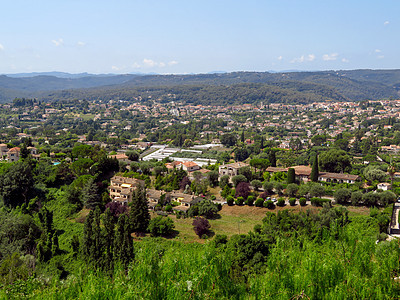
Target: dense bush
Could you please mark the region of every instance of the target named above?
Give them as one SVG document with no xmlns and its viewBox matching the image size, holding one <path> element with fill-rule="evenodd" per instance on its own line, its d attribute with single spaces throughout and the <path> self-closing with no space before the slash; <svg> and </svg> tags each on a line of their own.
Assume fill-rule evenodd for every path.
<svg viewBox="0 0 400 300">
<path fill-rule="evenodd" d="M 255 202 L 255 206 L 258 207 L 263 207 L 264 201 L 265 200 L 261 198 L 257 198 Z"/>
<path fill-rule="evenodd" d="M 295 206 L 296 204 L 296 198 L 290 198 L 289 201 L 290 206 Z"/>
<path fill-rule="evenodd" d="M 280 207 L 286 206 L 285 205 L 285 199 L 283 197 L 279 197 L 281 198 L 278 198 L 277 203 L 276 205 Z"/>
<path fill-rule="evenodd" d="M 230 206 L 232 206 L 234 204 L 234 200 L 233 196 L 228 196 L 226 199 L 227 204 Z"/>
<path fill-rule="evenodd" d="M 254 202 L 254 196 L 250 196 L 252 195 L 248 196 L 245 204 L 249 206 L 253 206 Z"/>
<path fill-rule="evenodd" d="M 316 197 L 314 197 L 310 199 L 311 203 L 311 205 L 316 206 L 323 206 L 324 203 L 331 203 L 331 200 L 329 199 L 324 199 Z"/>
<path fill-rule="evenodd" d="M 151 219 L 149 225 L 148 230 L 152 236 L 166 236 L 172 234 L 173 231 L 175 227 L 174 223 L 172 219 L 168 217 L 158 216 L 158 217 Z"/>
<path fill-rule="evenodd" d="M 237 197 L 236 202 L 235 200 L 235 204 L 240 206 L 244 204 L 244 198 L 242 197 Z"/>
<path fill-rule="evenodd" d="M 272 200 L 266 200 L 263 205 L 265 207 L 269 209 L 274 209 L 275 207 L 275 205 Z"/>
<path fill-rule="evenodd" d="M 302 197 L 299 199 L 299 203 L 301 206 L 305 206 L 306 204 L 306 198 Z"/>
</svg>

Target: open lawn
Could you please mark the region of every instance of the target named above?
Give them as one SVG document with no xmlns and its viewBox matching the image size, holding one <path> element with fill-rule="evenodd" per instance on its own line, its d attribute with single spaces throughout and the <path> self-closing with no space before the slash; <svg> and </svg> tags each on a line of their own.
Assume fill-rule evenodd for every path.
<svg viewBox="0 0 400 300">
<path fill-rule="evenodd" d="M 277 207 L 272 210 L 251 206 L 232 206 L 224 205 L 222 209 L 219 213 L 220 217 L 209 221 L 211 225 L 212 235 L 219 234 L 224 234 L 228 236 L 231 236 L 235 234 L 240 234 L 247 233 L 252 230 L 256 224 L 261 224 L 264 217 L 267 211 L 276 212 L 280 210 L 290 209 L 296 212 L 311 210 L 316 211 L 322 209 L 319 207 L 315 207 L 308 205 L 304 207 L 297 205 L 293 207 L 289 206 L 281 207 Z M 198 238 L 194 232 L 192 224 L 193 219 L 189 218 L 183 219 L 177 219 L 175 215 L 169 217 L 171 217 L 174 221 L 175 225 L 175 229 L 177 232 L 176 239 L 187 242 L 205 242 L 205 240 Z M 157 216 L 153 212 L 152 216 Z"/>
</svg>

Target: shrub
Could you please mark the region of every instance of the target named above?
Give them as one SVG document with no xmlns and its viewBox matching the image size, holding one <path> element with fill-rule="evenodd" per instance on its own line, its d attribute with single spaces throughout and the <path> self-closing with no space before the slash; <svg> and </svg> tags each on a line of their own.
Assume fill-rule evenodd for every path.
<svg viewBox="0 0 400 300">
<path fill-rule="evenodd" d="M 260 224 L 256 224 L 254 227 L 254 232 L 257 233 L 261 233 L 262 230 L 262 226 Z"/>
<path fill-rule="evenodd" d="M 171 212 L 173 207 L 171 207 L 173 206 L 169 204 L 165 207 L 165 211 L 167 212 Z"/>
<path fill-rule="evenodd" d="M 299 203 L 301 206 L 305 206 L 306 204 L 306 198 L 302 197 L 299 199 Z"/>
<path fill-rule="evenodd" d="M 351 190 L 350 190 L 346 188 L 338 188 L 334 193 L 334 198 L 336 202 L 340 204 L 344 204 L 350 201 L 351 199 Z"/>
<path fill-rule="evenodd" d="M 248 196 L 247 200 L 245 201 L 248 203 L 245 203 L 249 206 L 253 206 L 254 202 L 254 196 Z"/>
<path fill-rule="evenodd" d="M 243 205 L 244 201 L 244 198 L 242 197 L 238 197 L 235 202 L 236 205 Z"/>
<path fill-rule="evenodd" d="M 278 198 L 277 202 L 277 206 L 281 207 L 285 206 L 285 199 L 283 197 L 279 197 L 281 198 Z"/>
<path fill-rule="evenodd" d="M 329 199 L 322 199 L 317 197 L 313 197 L 312 199 L 311 197 L 311 205 L 314 206 L 323 206 L 324 203 L 329 203 L 332 201 Z"/>
<path fill-rule="evenodd" d="M 258 207 L 263 207 L 264 201 L 265 200 L 261 198 L 257 198 L 255 202 L 255 206 Z"/>
<path fill-rule="evenodd" d="M 272 200 L 268 200 L 264 202 L 263 206 L 269 209 L 271 209 L 275 208 L 275 205 Z"/>
<path fill-rule="evenodd" d="M 214 239 L 214 245 L 215 247 L 219 247 L 219 246 L 227 244 L 228 240 L 228 239 L 227 235 L 225 235 L 217 234 Z"/>
<path fill-rule="evenodd" d="M 152 236 L 164 236 L 172 234 L 173 231 L 175 227 L 174 223 L 172 219 L 168 217 L 158 216 L 158 217 L 151 219 L 148 228 L 148 230 Z"/>
<path fill-rule="evenodd" d="M 198 237 L 202 237 L 202 236 L 207 234 L 208 233 L 211 226 L 208 220 L 202 217 L 196 217 L 193 221 L 192 225 L 195 232 Z"/>
<path fill-rule="evenodd" d="M 296 204 L 296 198 L 290 198 L 289 201 L 290 206 L 295 206 Z"/>
<path fill-rule="evenodd" d="M 232 196 L 228 196 L 226 199 L 227 204 L 230 206 L 232 206 L 234 203 L 234 198 Z"/>
<path fill-rule="evenodd" d="M 215 195 L 211 195 L 210 199 L 212 200 L 216 200 L 216 196 Z"/>
</svg>

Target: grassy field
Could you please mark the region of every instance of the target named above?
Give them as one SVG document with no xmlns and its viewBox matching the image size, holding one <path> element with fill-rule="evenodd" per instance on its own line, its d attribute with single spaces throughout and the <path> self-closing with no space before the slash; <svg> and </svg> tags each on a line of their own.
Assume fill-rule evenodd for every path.
<svg viewBox="0 0 400 300">
<path fill-rule="evenodd" d="M 294 207 L 287 206 L 283 207 L 277 207 L 272 210 L 251 206 L 232 206 L 224 205 L 222 209 L 219 213 L 220 217 L 209 221 L 211 225 L 212 235 L 221 234 L 229 236 L 236 234 L 240 234 L 247 233 L 252 230 L 256 224 L 261 224 L 264 217 L 267 211 L 271 211 L 276 212 L 280 210 L 290 209 L 297 212 L 311 210 L 316 211 L 322 209 L 319 207 L 314 207 L 309 205 L 304 207 L 297 205 Z M 175 215 L 170 216 L 174 221 L 177 234 L 174 238 L 181 241 L 188 242 L 198 242 L 203 243 L 207 240 L 197 238 L 199 237 L 194 233 L 192 224 L 193 219 L 189 218 L 185 219 L 177 219 Z M 153 212 L 152 216 L 157 216 Z"/>
<path fill-rule="evenodd" d="M 319 207 L 315 207 L 310 205 L 303 207 L 299 205 L 292 207 L 287 205 L 284 207 L 276 207 L 272 210 L 265 208 L 261 208 L 253 206 L 232 206 L 224 205 L 219 213 L 219 217 L 210 221 L 212 233 L 209 238 L 217 234 L 223 234 L 228 236 L 247 233 L 253 229 L 255 225 L 260 224 L 268 211 L 275 212 L 282 210 L 290 210 L 296 212 L 305 212 L 308 210 L 317 211 L 323 208 Z M 207 240 L 198 238 L 194 232 L 192 224 L 193 218 L 177 219 L 175 215 L 170 215 L 175 224 L 175 235 L 171 238 L 181 241 L 190 243 L 193 242 L 205 243 Z M 369 215 L 370 209 L 366 207 L 360 207 L 346 206 L 349 212 L 350 217 L 362 215 Z M 84 208 L 71 222 L 84 223 L 85 218 L 90 211 Z M 157 213 L 151 212 L 151 218 L 156 217 Z M 135 239 L 140 240 L 140 238 L 136 238 Z"/>
</svg>

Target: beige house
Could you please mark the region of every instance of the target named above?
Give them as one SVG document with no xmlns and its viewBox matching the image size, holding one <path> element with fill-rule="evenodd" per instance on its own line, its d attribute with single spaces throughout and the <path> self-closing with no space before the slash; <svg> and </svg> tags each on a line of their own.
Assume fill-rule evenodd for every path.
<svg viewBox="0 0 400 300">
<path fill-rule="evenodd" d="M 132 201 L 132 195 L 134 190 L 140 185 L 144 188 L 144 181 L 138 179 L 119 176 L 115 176 L 111 178 L 109 187 L 110 197 L 113 201 L 119 202 L 125 205 Z"/>
<path fill-rule="evenodd" d="M 10 149 L 9 150 L 7 153 L 7 158 L 9 162 L 11 162 L 18 161 L 20 157 L 20 149 L 19 147 L 15 147 Z"/>
<path fill-rule="evenodd" d="M 200 169 L 200 166 L 195 163 L 191 161 L 187 161 L 182 164 L 182 169 L 188 172 L 191 172 L 196 171 Z"/>
<path fill-rule="evenodd" d="M 361 179 L 361 176 L 355 175 L 340 173 L 320 172 L 319 174 L 318 181 L 337 183 L 346 183 L 353 184 L 357 181 Z M 310 181 L 310 177 L 312 169 L 312 167 L 300 165 L 298 166 L 289 167 L 295 170 L 296 179 L 306 182 Z M 281 172 L 287 172 L 289 168 L 269 167 L 265 170 L 270 173 Z"/>
<path fill-rule="evenodd" d="M 241 162 L 236 162 L 234 163 L 224 165 L 226 164 L 224 164 L 219 166 L 219 177 L 221 177 L 225 175 L 227 175 L 230 177 L 230 181 L 232 177 L 238 175 L 238 172 L 240 168 L 249 166 L 249 164 Z"/>
<path fill-rule="evenodd" d="M 0 159 L 2 159 L 6 158 L 8 152 L 8 148 L 6 144 L 0 144 Z"/>
<path fill-rule="evenodd" d="M 318 180 L 320 181 L 338 183 L 348 183 L 353 184 L 357 181 L 361 179 L 361 177 L 357 175 L 346 174 L 342 173 L 335 173 L 321 172 L 319 175 Z"/>
</svg>

